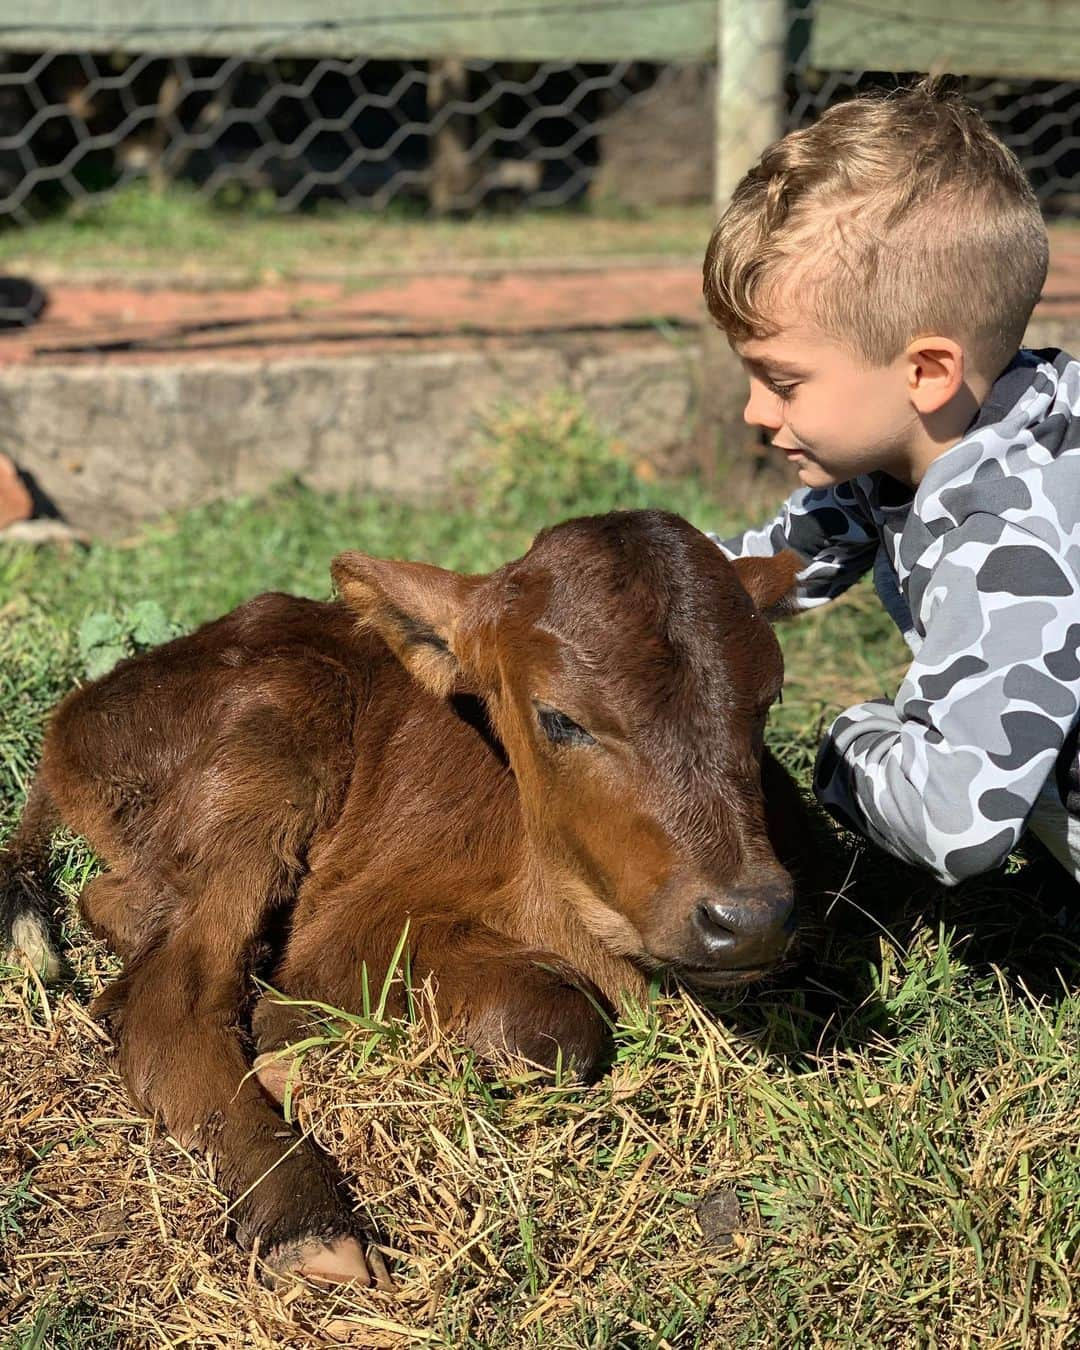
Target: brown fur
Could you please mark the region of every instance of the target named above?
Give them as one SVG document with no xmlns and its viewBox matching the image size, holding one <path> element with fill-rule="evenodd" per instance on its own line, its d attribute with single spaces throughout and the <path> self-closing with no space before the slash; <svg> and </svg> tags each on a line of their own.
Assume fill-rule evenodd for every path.
<svg viewBox="0 0 1080 1350">
<path fill-rule="evenodd" d="M 43 842 L 59 818 L 85 836 L 110 866 L 82 894 L 84 920 L 124 958 L 123 974 L 100 998 L 132 1096 L 187 1144 L 213 1152 L 242 1236 L 281 1253 L 312 1237 L 330 1241 L 353 1228 L 330 1163 L 291 1135 L 250 1069 L 245 1015 L 253 966 L 270 943 L 272 987 L 291 997 L 359 1009 L 362 968 L 378 990 L 406 922 L 412 980 L 432 978 L 441 1022 L 482 1053 L 509 1050 L 550 1066 L 560 1053 L 587 1075 L 602 1062 L 608 1008 L 643 993 L 649 969 L 668 965 L 708 984 L 748 978 L 783 955 L 790 930 L 791 881 L 771 844 L 762 795 L 762 722 L 781 681 L 780 649 L 760 612 L 783 604 L 799 560 L 753 560 L 740 576 L 711 543 L 679 518 L 642 511 L 569 522 L 539 536 L 527 556 L 486 577 L 463 577 L 428 566 L 343 554 L 332 568 L 342 601 L 327 604 L 270 593 L 72 693 L 53 714 L 38 776 L 6 863 L 8 917 L 40 909 Z M 256 1050 L 274 1051 L 302 1031 L 293 1008 L 265 996 L 250 1021 Z M 589 731 L 590 744 L 551 738 L 550 709 Z"/>
</svg>

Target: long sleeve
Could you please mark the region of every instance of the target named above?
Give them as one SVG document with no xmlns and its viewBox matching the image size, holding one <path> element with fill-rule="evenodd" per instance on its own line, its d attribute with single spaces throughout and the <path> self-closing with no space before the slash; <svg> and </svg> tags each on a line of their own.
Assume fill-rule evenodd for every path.
<svg viewBox="0 0 1080 1350">
<path fill-rule="evenodd" d="M 863 506 L 856 481 L 827 489 L 802 489 L 791 495 L 772 522 L 728 539 L 710 535 L 728 557 L 770 556 L 789 548 L 808 560 L 798 579 L 793 608 L 803 611 L 825 603 L 847 590 L 872 567 L 879 544 L 879 534 Z"/>
<path fill-rule="evenodd" d="M 916 616 L 925 638 L 893 702 L 868 702 L 847 710 L 831 727 L 818 756 L 814 790 L 828 810 L 898 857 L 931 869 L 948 885 L 1001 864 L 1016 844 L 1080 708 L 1080 590 L 1073 570 L 1053 546 L 1022 527 L 990 514 L 976 513 L 936 543 L 919 564 L 927 569 Z"/>
</svg>

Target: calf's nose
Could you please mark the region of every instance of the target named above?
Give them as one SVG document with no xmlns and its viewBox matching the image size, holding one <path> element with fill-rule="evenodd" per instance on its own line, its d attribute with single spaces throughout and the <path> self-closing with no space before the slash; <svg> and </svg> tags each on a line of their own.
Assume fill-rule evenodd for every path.
<svg viewBox="0 0 1080 1350">
<path fill-rule="evenodd" d="M 720 896 L 702 895 L 694 908 L 691 920 L 694 933 L 703 950 L 708 963 L 719 969 L 748 968 L 772 964 L 784 955 L 795 929 L 794 901 L 791 884 L 776 883 L 761 887 L 732 889 Z"/>
</svg>

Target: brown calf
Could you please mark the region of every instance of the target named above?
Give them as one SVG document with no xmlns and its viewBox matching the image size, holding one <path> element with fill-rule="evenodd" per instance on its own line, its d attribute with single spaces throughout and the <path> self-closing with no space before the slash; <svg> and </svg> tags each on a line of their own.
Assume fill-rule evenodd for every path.
<svg viewBox="0 0 1080 1350">
<path fill-rule="evenodd" d="M 284 994 L 359 1010 L 362 968 L 379 986 L 407 919 L 412 979 L 432 976 L 441 1022 L 479 1051 L 507 1050 L 551 1066 L 559 1053 L 586 1075 L 597 1068 L 608 1032 L 602 1008 L 644 992 L 647 970 L 666 966 L 705 986 L 751 980 L 784 956 L 793 930 L 792 878 L 778 859 L 762 799 L 763 725 L 782 682 L 781 651 L 763 613 L 783 602 L 799 561 L 794 555 L 732 564 L 685 520 L 658 512 L 628 512 L 571 521 L 541 533 L 526 556 L 485 577 L 343 553 L 331 569 L 342 600 L 330 604 L 266 593 L 194 633 L 127 662 L 67 698 L 52 715 L 38 775 L 0 876 L 0 914 L 14 943 L 48 960 L 44 875 L 49 833 L 60 820 L 85 836 L 110 867 L 83 891 L 82 915 L 124 960 L 123 973 L 97 1002 L 115 1037 L 122 1074 L 135 1099 L 188 1145 L 213 1152 L 243 1240 L 258 1240 L 270 1266 L 329 1280 L 370 1276 L 330 1162 L 287 1131 L 273 1101 L 281 1082 L 271 1059 L 251 1076 L 245 1012 L 254 964 L 273 932 L 281 934 L 268 978 Z M 264 997 L 250 1020 L 254 1050 L 269 1056 L 299 1033 L 293 1008 Z"/>
</svg>

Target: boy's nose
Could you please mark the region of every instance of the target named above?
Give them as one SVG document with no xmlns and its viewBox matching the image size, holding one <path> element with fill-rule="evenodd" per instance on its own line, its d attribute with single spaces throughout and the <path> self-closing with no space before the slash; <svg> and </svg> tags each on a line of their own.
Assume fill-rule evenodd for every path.
<svg viewBox="0 0 1080 1350">
<path fill-rule="evenodd" d="M 743 414 L 744 420 L 747 424 L 774 431 L 779 429 L 783 424 L 779 401 L 776 397 L 752 384 Z"/>
</svg>

